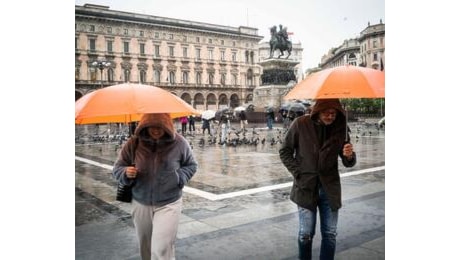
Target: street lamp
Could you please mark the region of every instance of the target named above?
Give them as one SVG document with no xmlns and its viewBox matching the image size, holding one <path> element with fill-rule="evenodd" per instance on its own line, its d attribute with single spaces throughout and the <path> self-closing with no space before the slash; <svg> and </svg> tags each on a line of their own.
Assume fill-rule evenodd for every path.
<svg viewBox="0 0 460 260">
<path fill-rule="evenodd" d="M 94 67 L 99 68 L 101 73 L 101 88 L 103 88 L 103 72 L 104 68 L 106 68 L 110 67 L 111 63 L 107 61 L 95 61 L 90 64 Z M 109 137 L 110 133 L 110 124 L 107 124 L 107 129 L 108 127 L 107 134 L 108 132 L 107 137 Z"/>
<path fill-rule="evenodd" d="M 99 68 L 101 73 L 101 89 L 103 86 L 103 70 L 106 68 L 110 67 L 111 63 L 107 61 L 94 61 L 92 64 L 92 66 Z"/>
</svg>

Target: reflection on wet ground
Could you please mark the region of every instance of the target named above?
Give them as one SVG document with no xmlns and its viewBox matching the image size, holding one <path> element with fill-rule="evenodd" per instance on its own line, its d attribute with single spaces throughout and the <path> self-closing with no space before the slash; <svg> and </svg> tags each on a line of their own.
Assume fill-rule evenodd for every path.
<svg viewBox="0 0 460 260">
<path fill-rule="evenodd" d="M 199 145 L 200 139 L 209 139 L 209 136 L 200 134 L 186 136 L 193 148 L 195 157 L 199 164 L 199 170 L 188 186 L 209 192 L 220 194 L 239 190 L 248 189 L 283 183 L 291 181 L 291 176 L 280 162 L 278 152 L 281 145 L 284 130 L 280 128 L 269 131 L 257 128 L 257 136 L 262 140 L 281 140 L 274 143 L 267 142 L 254 145 L 242 144 L 235 146 L 204 143 L 204 145 Z M 376 143 L 383 143 L 383 131 L 374 131 L 374 136 L 362 136 L 356 139 L 357 126 L 351 125 L 351 136 L 355 136 L 352 141 L 360 158 L 357 165 L 352 168 L 341 168 L 341 172 L 354 171 L 383 165 L 384 159 L 384 149 L 376 149 Z M 120 150 L 120 144 L 116 142 L 107 142 L 103 143 L 93 142 L 75 146 L 77 155 L 111 166 Z M 90 177 L 94 179 L 102 178 L 96 174 Z"/>
<path fill-rule="evenodd" d="M 289 199 L 289 195 L 292 178 L 280 161 L 278 152 L 284 131 L 280 126 L 270 131 L 262 125 L 258 125 L 246 132 L 246 139 L 251 140 L 259 138 L 257 143 L 223 144 L 214 143 L 208 135 L 196 134 L 186 136 L 193 148 L 194 154 L 199 164 L 199 169 L 191 181 L 184 189 L 184 205 L 178 237 L 177 252 L 178 259 L 210 259 L 218 254 L 221 259 L 295 259 L 297 223 L 295 205 Z M 112 125 L 110 133 L 106 125 L 101 125 L 97 130 L 92 126 L 76 126 L 75 164 L 76 192 L 76 259 L 138 259 L 137 246 L 129 214 L 130 204 L 114 201 L 116 183 L 111 177 L 111 169 L 122 144 L 116 135 L 123 132 L 122 128 Z M 380 241 L 384 241 L 384 183 L 385 147 L 384 130 L 377 129 L 373 124 L 349 123 L 351 130 L 351 139 L 358 157 L 358 162 L 355 167 L 346 169 L 341 166 L 344 204 L 342 211 L 341 239 L 354 238 L 354 242 L 342 243 L 338 242 L 338 253 L 347 254 L 367 243 L 378 243 L 378 248 L 371 255 L 384 256 L 384 247 Z M 122 225 L 129 229 L 130 235 L 120 234 L 115 231 L 106 233 L 114 239 L 122 235 L 129 245 L 123 252 L 123 258 L 118 258 L 112 253 L 102 253 L 100 247 L 112 248 L 114 245 L 94 245 L 87 242 L 88 236 L 97 235 L 96 229 Z M 234 129 L 230 131 L 230 139 L 238 137 L 243 138 L 243 134 Z M 252 241 L 246 245 L 238 245 L 235 240 Z M 356 222 L 353 217 L 367 217 L 362 223 Z M 106 136 L 104 140 L 90 137 L 99 135 Z M 207 245 L 205 241 L 212 243 L 214 247 Z M 315 246 L 319 246 L 319 241 L 315 241 Z M 113 248 L 116 252 L 120 248 Z"/>
</svg>

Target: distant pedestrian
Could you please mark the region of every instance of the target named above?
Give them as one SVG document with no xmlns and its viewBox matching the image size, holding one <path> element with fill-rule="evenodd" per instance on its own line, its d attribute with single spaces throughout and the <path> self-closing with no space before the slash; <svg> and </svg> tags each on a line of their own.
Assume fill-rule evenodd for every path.
<svg viewBox="0 0 460 260">
<path fill-rule="evenodd" d="M 137 122 L 130 122 L 129 125 L 129 137 L 131 137 L 134 133 L 135 130 L 137 126 Z"/>
<path fill-rule="evenodd" d="M 266 113 L 267 126 L 269 130 L 272 130 L 273 126 L 274 118 L 275 120 L 275 115 L 273 109 L 268 109 Z"/>
<path fill-rule="evenodd" d="M 114 165 L 112 174 L 118 182 L 127 185 L 132 185 L 132 219 L 136 232 L 139 244 L 140 255 L 143 260 L 149 259 L 175 259 L 174 247 L 182 209 L 183 186 L 193 177 L 197 170 L 197 163 L 194 157 L 190 144 L 183 136 L 176 134 L 172 120 L 169 114 L 163 113 L 156 113 L 143 115 L 135 131 L 134 136 L 125 143 Z M 118 241 L 121 247 L 123 247 L 122 241 Z"/>
<path fill-rule="evenodd" d="M 281 116 L 283 123 L 283 128 L 286 129 L 289 127 L 290 121 L 288 117 L 288 112 L 287 110 L 283 108 L 284 109 L 280 109 L 279 112 Z"/>
<path fill-rule="evenodd" d="M 352 144 L 348 142 L 349 138 L 346 123 L 345 112 L 338 99 L 319 99 L 313 107 L 311 114 L 303 115 L 294 119 L 285 135 L 285 139 L 279 152 L 282 162 L 295 179 L 291 190 L 290 198 L 298 207 L 299 224 L 298 241 L 299 259 L 311 259 L 313 238 L 315 234 L 317 214 L 319 211 L 321 236 L 320 259 L 334 259 L 336 244 L 338 210 L 342 206 L 341 197 L 341 186 L 338 168 L 338 157 L 346 168 L 356 165 L 356 157 Z"/>
<path fill-rule="evenodd" d="M 222 111 L 221 116 L 219 119 L 219 125 L 221 129 L 221 142 L 219 143 L 223 144 L 226 142 L 228 129 L 230 126 L 230 120 L 229 115 Z"/>
<path fill-rule="evenodd" d="M 182 135 L 185 136 L 186 134 L 187 128 L 188 118 L 186 117 L 180 117 L 179 121 L 180 121 L 182 127 L 181 132 L 182 130 Z"/>
<path fill-rule="evenodd" d="M 203 118 L 202 121 L 202 131 L 203 135 L 205 134 L 205 130 L 207 130 L 209 135 L 213 136 L 212 135 L 210 125 L 210 120 L 206 119 Z"/>
<path fill-rule="evenodd" d="M 189 131 L 192 134 L 194 134 L 195 130 L 195 116 L 193 115 L 191 115 L 188 117 Z"/>
<path fill-rule="evenodd" d="M 239 114 L 240 122 L 240 126 L 241 130 L 244 130 L 245 129 L 245 125 L 249 124 L 248 123 L 247 116 L 246 117 L 246 113 L 243 109 L 242 112 L 241 110 Z"/>
</svg>

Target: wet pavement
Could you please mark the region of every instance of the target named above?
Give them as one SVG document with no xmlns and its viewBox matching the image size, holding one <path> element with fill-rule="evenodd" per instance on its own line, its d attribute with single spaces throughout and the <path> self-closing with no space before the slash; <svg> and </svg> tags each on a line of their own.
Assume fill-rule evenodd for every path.
<svg viewBox="0 0 460 260">
<path fill-rule="evenodd" d="M 190 142 L 199 165 L 198 171 L 184 190 L 183 208 L 176 245 L 176 259 L 297 259 L 297 238 L 298 222 L 296 205 L 289 200 L 292 178 L 280 161 L 278 152 L 284 131 L 279 123 L 272 131 L 260 124 L 251 126 L 246 133 L 247 143 L 231 142 L 223 145 L 206 135 L 198 134 L 185 136 Z M 110 133 L 104 125 L 98 129 L 94 126 L 76 126 L 75 163 L 75 259 L 140 259 L 135 233 L 130 214 L 131 205 L 115 201 L 116 184 L 111 175 L 111 169 L 120 147 L 120 142 L 109 135 L 124 132 L 123 128 L 112 125 Z M 336 259 L 385 259 L 385 132 L 375 127 L 373 121 L 350 123 L 352 141 L 359 160 L 354 168 L 339 167 L 342 179 L 343 206 L 339 213 Z M 318 259 L 321 236 L 318 223 L 313 245 L 314 258 Z M 235 138 L 240 124 L 232 124 L 235 129 L 231 131 L 230 138 Z M 201 133 L 200 123 L 195 128 Z M 244 134 L 239 133 L 240 141 Z"/>
</svg>

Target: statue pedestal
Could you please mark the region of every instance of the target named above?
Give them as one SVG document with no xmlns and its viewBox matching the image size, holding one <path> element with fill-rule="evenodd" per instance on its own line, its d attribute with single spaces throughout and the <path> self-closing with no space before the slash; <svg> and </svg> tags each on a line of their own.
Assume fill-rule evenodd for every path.
<svg viewBox="0 0 460 260">
<path fill-rule="evenodd" d="M 295 67 L 299 62 L 291 60 L 273 58 L 265 60 L 260 63 L 263 69 L 263 72 L 261 78 L 262 82 L 261 85 L 255 88 L 253 93 L 253 103 L 257 110 L 262 110 L 265 106 L 280 107 L 283 102 L 283 98 L 287 93 L 297 82 L 296 78 Z"/>
</svg>

